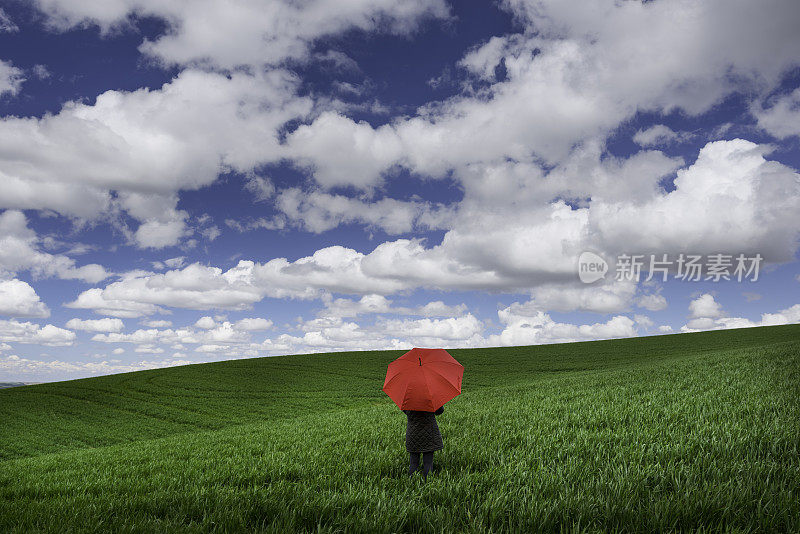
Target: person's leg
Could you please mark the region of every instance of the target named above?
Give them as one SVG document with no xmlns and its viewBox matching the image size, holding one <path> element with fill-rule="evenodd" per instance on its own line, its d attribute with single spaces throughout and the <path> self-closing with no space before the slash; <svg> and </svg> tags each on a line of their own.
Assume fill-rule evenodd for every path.
<svg viewBox="0 0 800 534">
<path fill-rule="evenodd" d="M 410 465 L 408 475 L 412 476 L 415 471 L 419 469 L 420 460 L 419 453 L 411 452 L 410 455 Z"/>
<path fill-rule="evenodd" d="M 423 476 L 426 480 L 428 474 L 432 468 L 433 462 L 433 456 L 435 452 L 432 451 L 423 453 Z"/>
</svg>

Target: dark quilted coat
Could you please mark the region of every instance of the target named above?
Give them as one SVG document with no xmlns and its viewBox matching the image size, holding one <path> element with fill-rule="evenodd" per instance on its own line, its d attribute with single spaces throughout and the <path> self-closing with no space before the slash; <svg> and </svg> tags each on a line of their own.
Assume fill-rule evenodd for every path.
<svg viewBox="0 0 800 534">
<path fill-rule="evenodd" d="M 435 416 L 443 414 L 443 407 L 440 407 L 436 412 L 422 411 L 403 410 L 407 417 L 406 442 L 406 448 L 409 453 L 419 453 L 435 451 L 443 449 L 443 443 L 442 439 Z"/>
</svg>

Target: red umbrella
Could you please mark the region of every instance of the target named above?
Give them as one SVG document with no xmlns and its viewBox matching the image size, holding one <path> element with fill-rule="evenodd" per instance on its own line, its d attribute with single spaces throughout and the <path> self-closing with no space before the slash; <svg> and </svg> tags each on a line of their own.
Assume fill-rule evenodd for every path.
<svg viewBox="0 0 800 534">
<path fill-rule="evenodd" d="M 389 364 L 383 390 L 398 406 L 401 410 L 435 411 L 460 393 L 464 367 L 444 349 L 436 349 L 414 348 Z"/>
</svg>

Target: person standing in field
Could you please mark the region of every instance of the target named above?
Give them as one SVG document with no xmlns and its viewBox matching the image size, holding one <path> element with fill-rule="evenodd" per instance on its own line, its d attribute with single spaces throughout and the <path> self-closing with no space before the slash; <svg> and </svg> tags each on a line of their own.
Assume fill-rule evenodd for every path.
<svg viewBox="0 0 800 534">
<path fill-rule="evenodd" d="M 410 456 L 409 478 L 420 468 L 420 453 L 422 456 L 422 473 L 425 480 L 433 465 L 433 456 L 435 451 L 443 449 L 443 442 L 435 416 L 443 414 L 443 406 L 434 412 L 426 411 L 402 410 L 407 415 L 406 448 Z"/>
</svg>

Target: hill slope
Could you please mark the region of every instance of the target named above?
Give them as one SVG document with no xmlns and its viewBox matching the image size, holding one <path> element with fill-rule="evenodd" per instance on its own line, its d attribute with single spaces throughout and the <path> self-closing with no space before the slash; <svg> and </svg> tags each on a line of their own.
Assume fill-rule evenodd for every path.
<svg viewBox="0 0 800 534">
<path fill-rule="evenodd" d="M 558 530 L 566 525 L 592 529 L 759 528 L 800 529 L 800 372 L 800 325 L 783 326 L 561 345 L 450 351 L 466 367 L 462 395 L 449 403 L 440 421 L 446 449 L 436 455 L 434 474 L 426 485 L 405 479 L 404 417 L 380 390 L 386 365 L 401 352 L 365 352 L 239 360 L 0 390 L 0 455 L 0 530 L 285 530 L 531 530 Z"/>
</svg>

